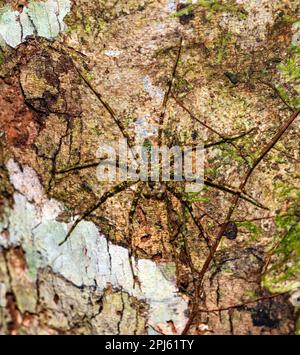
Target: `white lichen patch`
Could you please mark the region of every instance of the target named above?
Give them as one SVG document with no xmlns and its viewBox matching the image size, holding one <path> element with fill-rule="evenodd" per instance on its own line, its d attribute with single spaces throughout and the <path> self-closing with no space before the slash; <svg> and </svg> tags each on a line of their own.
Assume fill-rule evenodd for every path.
<svg viewBox="0 0 300 355">
<path fill-rule="evenodd" d="M 167 3 L 166 8 L 169 13 L 173 13 L 176 12 L 176 1 L 174 0 L 168 0 Z"/>
<path fill-rule="evenodd" d="M 136 140 L 139 144 L 143 144 L 144 140 L 148 138 L 153 137 L 158 135 L 158 127 L 152 124 L 151 123 L 151 116 L 149 115 L 145 115 L 147 116 L 140 117 L 134 122 L 135 130 L 135 134 Z"/>
<path fill-rule="evenodd" d="M 104 54 L 109 57 L 115 58 L 120 56 L 122 52 L 118 50 L 114 49 L 110 49 L 112 50 L 108 50 L 104 51 Z"/>
<path fill-rule="evenodd" d="M 293 30 L 294 34 L 292 40 L 292 45 L 296 46 L 300 46 L 300 21 L 298 21 L 293 24 Z"/>
<path fill-rule="evenodd" d="M 60 247 L 59 243 L 65 238 L 69 225 L 55 220 L 63 210 L 63 206 L 58 202 L 47 198 L 36 174 L 30 167 L 21 167 L 11 159 L 7 165 L 11 182 L 17 191 L 14 195 L 14 207 L 7 215 L 6 228 L 9 233 L 8 237 L 1 236 L 0 228 L 0 246 L 10 246 L 21 245 L 25 251 L 28 265 L 33 276 L 39 267 L 51 267 L 55 273 L 62 275 L 65 279 L 80 287 L 95 286 L 99 291 L 103 291 L 110 285 L 148 303 L 150 307 L 149 314 L 150 334 L 157 325 L 172 320 L 178 332 L 182 330 L 187 320 L 185 314 L 188 302 L 178 295 L 176 287 L 175 267 L 172 263 L 158 265 L 150 260 L 136 260 L 132 258 L 134 273 L 139 279 L 141 286 L 135 285 L 129 259 L 128 249 L 111 244 L 99 231 L 94 223 L 85 221 L 80 223 L 68 241 Z"/>
<path fill-rule="evenodd" d="M 298 290 L 291 295 L 289 300 L 290 300 L 291 303 L 295 308 L 300 307 L 300 289 Z"/>
<path fill-rule="evenodd" d="M 0 307 L 5 307 L 6 305 L 6 295 L 7 289 L 5 283 L 0 283 Z"/>
<path fill-rule="evenodd" d="M 151 81 L 151 79 L 148 75 L 143 78 L 144 89 L 155 102 L 159 105 L 162 103 L 164 96 L 164 92 L 160 88 L 153 85 Z"/>
<path fill-rule="evenodd" d="M 167 3 L 166 7 L 168 12 L 173 13 L 175 13 L 177 9 L 176 2 L 175 0 L 168 0 Z M 180 3 L 181 4 L 188 4 L 186 5 L 193 4 L 197 4 L 198 0 L 181 0 Z"/>
<path fill-rule="evenodd" d="M 63 21 L 65 17 L 71 10 L 71 0 L 48 0 L 46 1 L 33 1 L 23 8 L 21 12 L 15 11 L 8 6 L 6 6 L 0 10 L 0 36 L 10 47 L 15 47 L 24 41 L 27 36 L 36 35 L 50 39 L 55 38 L 60 33 L 65 30 L 66 26 Z"/>
</svg>

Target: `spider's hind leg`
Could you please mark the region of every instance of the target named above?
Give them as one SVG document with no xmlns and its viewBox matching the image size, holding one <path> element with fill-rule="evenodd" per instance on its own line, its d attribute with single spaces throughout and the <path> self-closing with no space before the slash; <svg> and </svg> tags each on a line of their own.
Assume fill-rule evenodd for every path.
<svg viewBox="0 0 300 355">
<path fill-rule="evenodd" d="M 134 281 L 134 288 L 137 283 L 140 287 L 140 283 L 137 277 L 134 272 L 134 268 L 132 263 L 132 259 L 135 255 L 134 254 L 133 242 L 134 224 L 134 219 L 139 201 L 141 197 L 143 188 L 143 184 L 144 183 L 140 182 L 134 196 L 134 198 L 131 204 L 130 213 L 129 211 L 128 230 L 128 240 L 129 260 L 132 273 Z"/>
</svg>

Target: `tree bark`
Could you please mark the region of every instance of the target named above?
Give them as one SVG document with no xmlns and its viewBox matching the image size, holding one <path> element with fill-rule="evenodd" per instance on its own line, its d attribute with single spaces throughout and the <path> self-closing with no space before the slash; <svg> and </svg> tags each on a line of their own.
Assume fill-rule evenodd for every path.
<svg viewBox="0 0 300 355">
<path fill-rule="evenodd" d="M 53 0 L 17 1 L 0 0 L 0 334 L 290 334 L 299 333 L 300 252 L 299 189 L 299 32 L 299 6 L 293 1 L 272 0 L 174 1 Z M 136 145 L 142 145 L 144 157 L 156 147 L 200 147 L 204 153 L 204 177 L 202 191 L 190 192 L 186 181 L 150 181 L 123 179 L 120 161 L 126 150 L 130 156 Z M 111 181 L 102 181 L 99 177 L 103 149 L 118 148 L 120 140 L 123 144 L 117 153 L 117 176 Z"/>
</svg>

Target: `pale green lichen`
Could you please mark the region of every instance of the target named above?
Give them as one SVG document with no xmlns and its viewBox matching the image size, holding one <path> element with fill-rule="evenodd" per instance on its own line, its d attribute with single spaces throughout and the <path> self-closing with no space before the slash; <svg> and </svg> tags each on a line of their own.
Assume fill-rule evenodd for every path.
<svg viewBox="0 0 300 355">
<path fill-rule="evenodd" d="M 21 169 L 14 161 L 10 160 L 7 165 L 10 175 L 10 180 L 17 191 L 14 195 L 14 209 L 9 212 L 7 225 L 9 233 L 9 239 L 0 237 L 0 246 L 12 246 L 21 245 L 25 252 L 30 276 L 34 279 L 38 268 L 50 267 L 56 273 L 61 275 L 67 280 L 79 287 L 91 287 L 96 286 L 99 291 L 103 291 L 110 285 L 148 303 L 150 307 L 149 314 L 149 323 L 154 327 L 159 323 L 166 323 L 171 319 L 179 330 L 183 329 L 187 320 L 185 314 L 187 307 L 187 302 L 177 294 L 175 270 L 174 264 L 169 264 L 158 266 L 152 260 L 136 260 L 132 258 L 134 273 L 141 283 L 141 287 L 135 285 L 129 259 L 129 253 L 127 249 L 108 242 L 106 238 L 99 233 L 98 229 L 94 223 L 85 221 L 80 223 L 68 241 L 60 247 L 59 243 L 65 238 L 69 225 L 65 223 L 59 222 L 56 219 L 63 210 L 63 206 L 55 200 L 48 200 L 33 169 L 25 166 Z"/>
<path fill-rule="evenodd" d="M 71 6 L 70 0 L 48 0 L 44 2 L 33 1 L 23 8 L 22 12 L 15 11 L 8 6 L 6 6 L 0 10 L 0 35 L 7 44 L 12 47 L 15 47 L 26 39 L 27 36 L 36 35 L 50 39 L 55 38 L 61 32 L 65 30 L 65 25 L 63 21 L 64 17 L 70 12 Z"/>
</svg>

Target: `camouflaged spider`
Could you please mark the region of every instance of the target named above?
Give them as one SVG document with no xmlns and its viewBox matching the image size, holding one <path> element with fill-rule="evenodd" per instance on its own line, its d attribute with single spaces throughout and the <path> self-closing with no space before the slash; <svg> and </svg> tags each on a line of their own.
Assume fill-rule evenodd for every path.
<svg viewBox="0 0 300 355">
<path fill-rule="evenodd" d="M 80 222 L 91 217 L 93 213 L 109 200 L 121 193 L 134 187 L 135 189 L 128 215 L 128 230 L 126 240 L 130 256 L 134 253 L 134 247 L 135 217 L 141 200 L 157 201 L 153 203 L 163 203 L 167 218 L 167 225 L 169 233 L 168 240 L 172 246 L 176 245 L 178 238 L 186 234 L 187 229 L 194 229 L 194 234 L 200 236 L 209 253 L 211 242 L 211 238 L 209 234 L 202 225 L 202 218 L 209 215 L 219 227 L 221 224 L 203 209 L 200 218 L 195 210 L 195 195 L 191 200 L 189 195 L 184 192 L 185 183 L 166 182 L 159 180 L 158 182 L 144 181 L 124 181 L 114 186 L 103 194 L 96 203 L 86 210 L 74 223 L 68 232 L 65 238 L 60 245 L 64 244 L 69 238 Z M 183 40 L 180 38 L 172 71 L 165 92 L 159 116 L 158 145 L 161 145 L 164 136 L 167 132 L 163 129 L 167 112 L 168 103 L 171 99 L 189 115 L 193 121 L 221 138 L 217 141 L 204 144 L 204 149 L 208 149 L 211 147 L 221 145 L 225 143 L 229 144 L 240 153 L 242 158 L 244 158 L 240 149 L 234 142 L 252 132 L 252 130 L 230 137 L 224 135 L 196 117 L 178 98 L 173 91 L 174 82 L 176 81 L 176 74 L 183 46 Z M 126 138 L 130 149 L 132 148 L 133 140 L 126 130 L 122 121 L 108 103 L 104 100 L 102 96 L 93 86 L 87 77 L 86 70 L 83 70 L 70 56 L 70 62 L 73 68 L 86 86 L 93 94 L 105 109 L 115 123 L 124 138 Z M 204 179 L 204 185 L 241 198 L 250 203 L 258 207 L 263 208 L 263 206 L 245 193 L 238 190 L 230 186 L 220 185 L 209 179 Z M 54 176 L 59 175 L 78 170 L 90 169 L 98 166 L 99 161 L 92 163 L 85 163 L 60 170 L 54 170 Z M 181 248 L 183 248 L 187 266 L 194 273 L 195 268 L 186 241 L 185 243 L 184 236 Z M 172 139 L 176 141 L 178 138 L 175 132 L 172 132 Z M 67 56 L 65 49 L 55 49 Z M 197 211 L 202 210 L 197 204 Z M 143 238 L 148 238 L 146 233 Z M 225 231 L 224 235 L 229 234 Z M 231 232 L 230 237 L 233 239 Z"/>
<path fill-rule="evenodd" d="M 86 219 L 103 218 L 104 223 L 99 222 L 101 229 L 107 224 L 110 229 L 110 222 L 105 215 L 105 206 L 125 192 L 131 194 L 128 203 L 122 212 L 127 215 L 123 226 L 118 214 L 111 227 L 121 226 L 121 237 L 116 243 L 123 243 L 128 247 L 132 272 L 135 279 L 131 256 L 143 257 L 147 258 L 151 257 L 155 260 L 174 260 L 177 265 L 183 263 L 191 280 L 178 281 L 179 290 L 186 292 L 189 283 L 196 289 L 197 272 L 190 250 L 191 245 L 200 244 L 195 249 L 203 256 L 208 256 L 214 241 L 206 227 L 205 218 L 219 228 L 222 224 L 204 208 L 197 194 L 189 194 L 185 192 L 185 182 L 164 181 L 160 177 L 159 181 L 122 181 L 109 188 L 109 184 L 104 185 L 104 193 L 94 194 L 98 201 L 89 206 L 72 225 L 61 245 L 67 241 L 80 222 Z M 72 147 L 73 122 L 83 122 L 81 115 L 84 102 L 80 95 L 80 89 L 101 108 L 101 112 L 110 118 L 110 123 L 121 136 L 127 139 L 129 150 L 134 145 L 135 139 L 129 133 L 123 117 L 119 116 L 93 85 L 84 56 L 71 48 L 40 39 L 29 40 L 18 48 L 20 66 L 18 67 L 20 84 L 25 101 L 30 108 L 38 114 L 41 127 L 51 121 L 50 116 L 59 116 L 67 127 L 59 139 L 59 145 L 55 148 L 50 160 L 52 164 L 48 186 L 48 192 L 56 188 L 56 181 L 65 180 L 66 175 L 74 177 L 80 171 L 88 171 L 99 165 L 99 160 L 81 162 L 81 155 L 73 166 L 67 154 L 61 169 L 58 162 L 62 142 L 66 137 L 71 136 L 64 149 L 71 151 Z M 173 67 L 168 80 L 160 109 L 156 116 L 158 131 L 155 143 L 160 147 L 163 143 L 169 146 L 180 145 L 179 133 L 172 126 L 172 119 L 167 120 L 170 100 L 179 109 L 186 114 L 191 123 L 191 138 L 197 144 L 198 135 L 195 126 L 207 129 L 220 139 L 215 141 L 205 141 L 203 148 L 207 149 L 225 144 L 232 146 L 246 163 L 248 163 L 239 147 L 235 142 L 254 130 L 231 136 L 224 135 L 199 118 L 179 99 L 176 89 L 177 73 L 184 46 L 181 37 L 177 46 L 172 49 L 174 57 Z M 228 185 L 221 185 L 206 177 L 203 182 L 208 187 L 242 199 L 258 207 L 263 208 L 261 204 L 245 193 Z M 236 227 L 232 223 L 228 225 L 230 230 L 225 230 L 224 235 L 231 239 L 236 238 Z M 93 148 L 87 144 L 86 149 L 93 152 Z M 45 141 L 41 137 L 41 146 L 44 147 Z M 50 133 L 61 134 L 50 129 Z M 100 215 L 95 213 L 102 207 Z M 33 76 L 35 85 L 30 82 Z M 104 234 L 110 237 L 108 233 L 104 230 Z M 183 268 L 177 268 L 178 272 Z"/>
<path fill-rule="evenodd" d="M 99 165 L 99 160 L 95 164 L 90 162 L 72 165 L 68 168 L 58 169 L 56 162 L 62 140 L 66 136 L 72 133 L 72 123 L 76 118 L 81 116 L 81 103 L 78 86 L 83 85 L 90 92 L 109 115 L 123 137 L 127 139 L 129 150 L 135 141 L 128 133 L 123 120 L 119 117 L 98 91 L 94 88 L 89 77 L 83 56 L 71 48 L 67 49 L 61 46 L 56 46 L 51 42 L 39 39 L 28 40 L 19 50 L 20 64 L 20 83 L 26 103 L 30 107 L 41 116 L 41 124 L 47 122 L 46 115 L 60 115 L 67 123 L 67 130 L 61 138 L 59 147 L 55 149 L 52 159 L 51 178 L 49 184 L 49 191 L 56 176 L 78 170 L 89 169 Z M 76 227 L 82 220 L 90 217 L 101 206 L 110 199 L 131 188 L 136 188 L 128 215 L 128 231 L 126 239 L 127 244 L 132 250 L 134 222 L 136 211 L 142 199 L 164 204 L 163 210 L 166 214 L 168 234 L 167 240 L 172 243 L 180 236 L 185 228 L 186 220 L 185 209 L 188 213 L 194 226 L 207 246 L 209 246 L 209 235 L 204 229 L 194 209 L 194 203 L 184 191 L 185 182 L 167 182 L 160 180 L 156 182 L 146 181 L 124 181 L 114 186 L 103 194 L 98 201 L 84 212 L 74 223 L 62 244 L 69 238 Z M 159 113 L 157 116 L 158 126 L 157 146 L 161 146 L 163 140 L 169 133 L 165 128 L 168 104 L 173 99 L 177 106 L 187 113 L 196 124 L 209 130 L 219 137 L 220 141 L 204 143 L 204 149 L 228 143 L 243 156 L 235 141 L 253 130 L 231 137 L 226 136 L 199 119 L 187 108 L 175 94 L 174 85 L 176 81 L 176 74 L 183 47 L 183 42 L 181 37 L 175 51 L 175 58 Z M 209 179 L 205 179 L 204 184 L 212 188 L 234 195 L 238 195 L 245 200 L 257 206 L 262 207 L 259 203 L 247 195 L 229 186 L 222 186 Z M 170 144 L 179 141 L 178 134 L 172 130 Z M 197 139 L 197 134 L 192 131 L 193 140 Z M 31 78 L 34 78 L 34 85 L 31 84 Z M 147 232 L 142 238 L 147 239 Z M 203 212 L 202 217 L 209 214 Z M 76 61 L 80 57 L 81 62 Z M 24 46 L 25 52 L 21 51 Z M 75 59 L 72 54 L 76 54 Z M 196 210 L 200 210 L 199 205 Z"/>
</svg>

